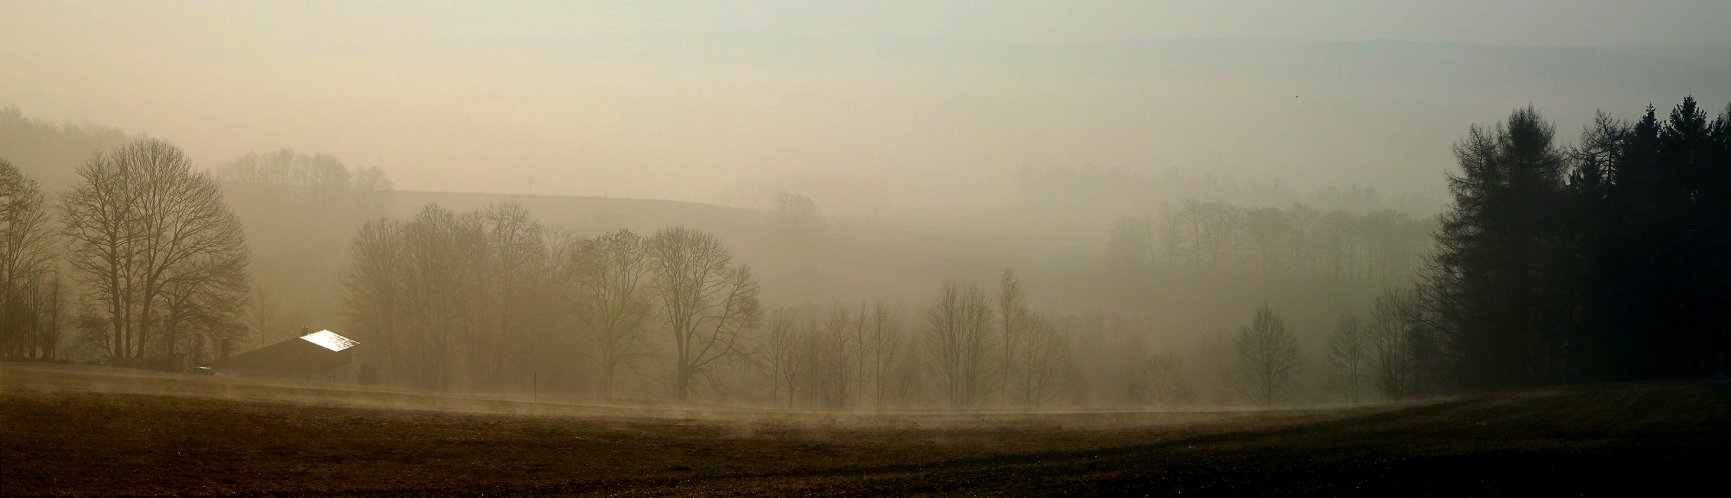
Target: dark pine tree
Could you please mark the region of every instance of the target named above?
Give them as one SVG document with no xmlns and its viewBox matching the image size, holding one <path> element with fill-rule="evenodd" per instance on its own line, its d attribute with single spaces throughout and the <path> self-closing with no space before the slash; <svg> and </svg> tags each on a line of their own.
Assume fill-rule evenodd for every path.
<svg viewBox="0 0 1731 498">
<path fill-rule="evenodd" d="M 1448 180 L 1456 204 L 1443 217 L 1435 268 L 1431 281 L 1441 323 L 1451 332 L 1458 381 L 1468 389 L 1491 389 L 1553 383 L 1567 370 L 1562 345 L 1575 290 L 1563 275 L 1568 262 L 1555 257 L 1564 247 L 1563 228 L 1567 226 L 1568 203 L 1563 180 L 1567 160 L 1554 143 L 1554 128 L 1532 107 L 1513 112 L 1505 123 L 1489 129 L 1476 127 L 1454 148 L 1462 171 Z"/>
</svg>

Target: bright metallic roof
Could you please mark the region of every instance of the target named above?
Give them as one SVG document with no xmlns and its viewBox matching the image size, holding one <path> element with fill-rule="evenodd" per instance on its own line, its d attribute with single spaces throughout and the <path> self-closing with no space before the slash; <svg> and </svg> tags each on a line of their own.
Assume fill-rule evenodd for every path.
<svg viewBox="0 0 1731 498">
<path fill-rule="evenodd" d="M 329 330 L 323 330 L 300 337 L 299 338 L 333 351 L 342 351 L 358 344 L 358 342 L 335 333 Z"/>
</svg>

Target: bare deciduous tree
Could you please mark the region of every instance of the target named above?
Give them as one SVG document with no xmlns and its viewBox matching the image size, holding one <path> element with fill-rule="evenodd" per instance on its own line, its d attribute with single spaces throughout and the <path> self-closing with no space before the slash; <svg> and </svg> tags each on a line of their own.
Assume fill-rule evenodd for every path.
<svg viewBox="0 0 1731 498">
<path fill-rule="evenodd" d="M 1252 401 L 1264 407 L 1273 405 L 1292 385 L 1301 360 L 1296 337 L 1286 326 L 1284 321 L 1265 303 L 1258 307 L 1251 324 L 1241 328 L 1236 346 L 1240 361 L 1240 391 Z"/>
<path fill-rule="evenodd" d="M 411 302 L 409 263 L 406 257 L 406 224 L 395 220 L 383 219 L 366 223 L 357 232 L 350 244 L 350 268 L 343 281 L 345 302 L 353 336 L 377 345 L 374 350 L 394 376 L 422 386 L 431 386 L 431 382 L 425 381 L 424 370 L 432 367 L 419 362 L 418 350 L 429 345 L 410 331 L 410 316 L 423 307 Z"/>
<path fill-rule="evenodd" d="M 952 407 L 966 407 L 978 404 L 989 389 L 991 375 L 993 310 L 983 291 L 977 286 L 964 287 L 954 282 L 946 282 L 936 299 L 927 311 L 928 328 L 927 335 L 928 351 L 938 388 Z"/>
<path fill-rule="evenodd" d="M 764 366 L 771 383 L 771 402 L 778 402 L 782 397 L 783 388 L 785 388 L 786 406 L 791 408 L 803 373 L 809 366 L 807 362 L 807 351 L 810 335 L 796 312 L 786 309 L 778 309 L 771 315 L 764 341 Z"/>
<path fill-rule="evenodd" d="M 678 401 L 686 401 L 694 380 L 712 380 L 710 367 L 719 360 L 741 354 L 741 337 L 744 332 L 756 327 L 760 318 L 759 289 L 747 266 L 734 266 L 731 253 L 712 234 L 684 227 L 670 227 L 657 232 L 647 243 L 652 260 L 655 276 L 655 293 L 659 299 L 675 344 L 675 384 Z"/>
<path fill-rule="evenodd" d="M 185 340 L 185 350 L 195 365 L 228 355 L 228 345 L 241 339 L 248 327 L 243 321 L 248 283 L 244 272 L 227 266 L 246 263 L 244 259 L 206 261 L 191 271 L 185 272 L 170 280 L 163 290 L 165 316 L 161 320 L 170 340 Z"/>
<path fill-rule="evenodd" d="M 1342 315 L 1335 332 L 1331 337 L 1329 343 L 1329 381 L 1340 392 L 1349 404 L 1360 404 L 1362 390 L 1365 384 L 1370 362 L 1370 342 L 1356 315 L 1348 313 Z"/>
<path fill-rule="evenodd" d="M 1395 398 L 1416 392 L 1415 386 L 1420 370 L 1416 356 L 1422 349 L 1416 333 L 1421 326 L 1417 318 L 1416 289 L 1388 288 L 1376 296 L 1373 301 L 1370 322 L 1365 333 L 1368 374 L 1374 377 L 1374 383 L 1386 398 Z"/>
<path fill-rule="evenodd" d="M 813 380 L 822 405 L 831 409 L 847 408 L 855 394 L 853 390 L 857 365 L 854 350 L 854 318 L 850 309 L 845 305 L 838 303 L 832 307 L 822 322 L 822 327 L 814 343 Z"/>
<path fill-rule="evenodd" d="M 885 407 L 885 394 L 893 364 L 896 359 L 901 340 L 901 326 L 890 306 L 880 301 L 875 304 L 865 322 L 867 331 L 866 339 L 871 360 L 870 371 L 874 396 L 874 407 Z"/>
<path fill-rule="evenodd" d="M 530 352 L 541 346 L 541 341 L 531 335 L 546 328 L 536 326 L 548 316 L 540 311 L 551 308 L 547 278 L 550 270 L 546 240 L 542 227 L 525 208 L 515 203 L 494 203 L 478 212 L 479 229 L 484 238 L 482 245 L 484 267 L 479 268 L 483 322 L 469 329 L 474 338 L 467 343 L 473 381 L 482 386 L 496 387 L 508 381 L 510 374 L 521 374 L 522 368 L 512 368 L 512 359 L 528 358 Z"/>
<path fill-rule="evenodd" d="M 998 289 L 996 305 L 997 319 L 1000 331 L 1000 341 L 998 345 L 1001 351 L 1001 360 L 999 364 L 999 380 L 998 391 L 1003 394 L 1002 402 L 1009 403 L 1011 390 L 1010 382 L 1013 370 L 1017 367 L 1016 356 L 1026 331 L 1031 313 L 1026 303 L 1026 298 L 1021 282 L 1010 269 L 1006 268 L 1001 275 Z"/>
<path fill-rule="evenodd" d="M 621 229 L 598 237 L 581 241 L 571 255 L 567 280 L 575 286 L 579 321 L 583 323 L 594 343 L 593 354 L 602 372 L 602 395 L 611 399 L 616 373 L 622 367 L 627 367 L 646 354 L 646 325 L 652 311 L 650 280 L 651 262 L 642 238 L 631 230 Z"/>
<path fill-rule="evenodd" d="M 54 270 L 53 234 L 43 196 L 36 181 L 27 177 L 5 160 L 0 160 L 0 356 L 40 357 L 52 356 L 58 337 L 58 274 Z"/>
<path fill-rule="evenodd" d="M 1015 355 L 1012 359 L 1016 374 L 1014 386 L 1019 402 L 1028 407 L 1040 407 L 1052 399 L 1060 388 L 1065 387 L 1070 373 L 1070 345 L 1059 325 L 1043 314 L 1030 313 L 1025 319 L 1025 328 Z"/>
</svg>

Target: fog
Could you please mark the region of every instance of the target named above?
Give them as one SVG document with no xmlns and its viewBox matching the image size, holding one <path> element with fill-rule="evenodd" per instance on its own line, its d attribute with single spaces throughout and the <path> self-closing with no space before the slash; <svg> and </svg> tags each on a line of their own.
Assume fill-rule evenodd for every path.
<svg viewBox="0 0 1731 498">
<path fill-rule="evenodd" d="M 167 2 L 99 4 L 8 2 L 0 6 L 0 150 L 11 172 L 8 235 L 8 320 L 19 320 L 0 354 L 43 359 L 196 368 L 327 328 L 361 341 L 340 383 L 452 393 L 554 396 L 813 410 L 965 408 L 1106 409 L 1328 406 L 1567 382 L 1706 375 L 1725 371 L 1725 359 L 1698 359 L 1685 371 L 1652 370 L 1641 338 L 1573 337 L 1590 322 L 1717 328 L 1720 307 L 1666 316 L 1663 302 L 1712 302 L 1723 291 L 1665 280 L 1614 282 L 1607 261 L 1641 260 L 1646 247 L 1604 235 L 1628 227 L 1579 213 L 1626 213 L 1639 221 L 1661 190 L 1591 192 L 1601 167 L 1633 172 L 1642 112 L 1657 108 L 1653 136 L 1706 137 L 1667 146 L 1655 161 L 1716 165 L 1731 83 L 1731 5 L 1714 2 L 1603 1 L 1392 5 L 1381 2 L 1119 2 L 1057 7 L 1035 2 L 821 6 L 792 2 L 725 8 L 701 4 L 430 6 L 408 4 Z M 1470 266 L 1516 252 L 1472 244 L 1472 231 L 1565 225 L 1526 247 L 1522 262 L 1567 259 L 1532 287 L 1671 289 L 1648 307 L 1587 317 L 1605 295 L 1491 295 L 1508 268 Z M 1540 188 L 1510 198 L 1571 199 L 1527 206 L 1563 219 L 1474 218 L 1477 194 L 1449 181 L 1524 150 L 1550 161 Z M 1528 351 L 1543 372 L 1509 373 L 1475 363 L 1473 338 L 1499 329 L 1497 302 L 1518 302 L 1570 320 L 1520 325 L 1560 345 Z M 1696 185 L 1684 205 L 1661 204 L 1660 234 L 1717 233 L 1719 172 L 1649 185 Z M 1678 237 L 1698 258 L 1652 271 L 1674 277 L 1708 262 L 1718 239 Z M 204 238 L 192 253 L 159 226 L 177 223 Z M 106 204 L 121 192 L 178 205 Z M 1511 130 L 1546 130 L 1542 146 Z"/>
<path fill-rule="evenodd" d="M 1444 151 L 1466 125 L 1529 103 L 1551 111 L 1564 129 L 1576 129 L 1602 107 L 1625 115 L 1692 91 L 1706 102 L 1722 101 L 1728 65 L 1710 54 L 1726 41 L 1717 19 L 1731 12 L 1713 2 L 1665 2 L 1637 9 L 1622 2 L 1529 2 L 1516 7 L 1388 6 L 1373 2 L 1291 6 L 1276 2 L 1197 2 L 1052 7 L 1029 4 L 931 6 L 890 3 L 830 8 L 773 4 L 738 8 L 689 5 L 426 7 L 332 3 L 162 3 L 92 6 L 12 1 L 0 22 L 1 100 L 48 121 L 95 122 L 169 139 L 203 163 L 281 147 L 334 154 L 351 164 L 383 167 L 404 190 L 654 198 L 760 208 L 775 190 L 808 191 L 834 213 L 860 215 L 906 207 L 996 205 L 1011 196 L 1020 169 L 1095 165 L 1151 173 L 1221 174 L 1286 184 L 1300 190 L 1359 184 L 1393 194 L 1442 195 L 1437 176 L 1452 165 Z"/>
</svg>

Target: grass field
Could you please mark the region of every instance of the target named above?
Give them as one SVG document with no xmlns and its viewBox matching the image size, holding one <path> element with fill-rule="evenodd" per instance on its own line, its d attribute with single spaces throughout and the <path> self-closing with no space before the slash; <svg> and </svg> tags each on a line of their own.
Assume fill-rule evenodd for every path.
<svg viewBox="0 0 1731 498">
<path fill-rule="evenodd" d="M 1264 412 L 1129 413 L 1125 412 L 832 414 L 473 398 L 311 384 L 122 372 L 88 367 L 0 364 L 0 493 L 6 496 L 167 495 L 656 495 L 1069 494 L 1102 495 L 1624 496 L 1691 495 L 1721 487 L 1731 452 L 1731 388 L 1718 384 L 1588 386 L 1347 409 Z"/>
</svg>

